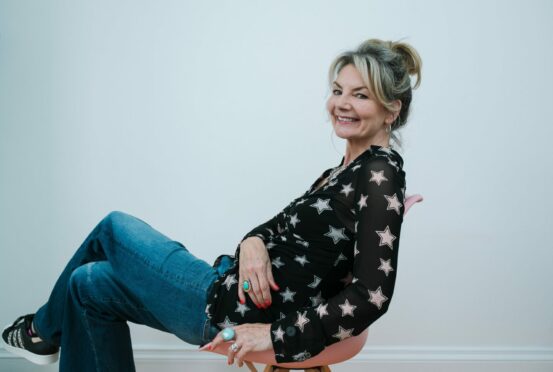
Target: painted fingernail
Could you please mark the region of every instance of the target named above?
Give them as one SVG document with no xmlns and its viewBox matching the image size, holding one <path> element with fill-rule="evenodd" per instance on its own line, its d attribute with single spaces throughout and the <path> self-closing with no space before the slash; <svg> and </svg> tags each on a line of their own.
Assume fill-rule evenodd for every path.
<svg viewBox="0 0 553 372">
<path fill-rule="evenodd" d="M 241 304 L 245 304 L 245 300 L 240 299 L 240 302 Z"/>
</svg>

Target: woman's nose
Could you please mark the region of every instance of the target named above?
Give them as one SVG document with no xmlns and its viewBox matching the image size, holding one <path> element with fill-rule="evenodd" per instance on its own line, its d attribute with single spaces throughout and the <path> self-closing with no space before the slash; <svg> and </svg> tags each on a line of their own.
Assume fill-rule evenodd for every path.
<svg viewBox="0 0 553 372">
<path fill-rule="evenodd" d="M 336 106 L 339 108 L 346 110 L 347 110 L 351 109 L 351 105 L 348 98 L 344 95 L 340 95 L 337 100 L 336 102 Z"/>
</svg>

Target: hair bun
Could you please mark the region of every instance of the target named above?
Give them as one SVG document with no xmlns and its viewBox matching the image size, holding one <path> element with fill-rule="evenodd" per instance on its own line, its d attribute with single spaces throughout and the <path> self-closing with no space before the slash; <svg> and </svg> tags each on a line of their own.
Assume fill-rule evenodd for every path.
<svg viewBox="0 0 553 372">
<path fill-rule="evenodd" d="M 417 80 L 413 88 L 414 90 L 419 86 L 421 81 L 421 77 L 422 61 L 417 51 L 410 45 L 406 43 L 400 42 L 391 42 L 391 49 L 396 52 L 400 54 L 403 58 L 408 74 L 417 76 Z"/>
</svg>

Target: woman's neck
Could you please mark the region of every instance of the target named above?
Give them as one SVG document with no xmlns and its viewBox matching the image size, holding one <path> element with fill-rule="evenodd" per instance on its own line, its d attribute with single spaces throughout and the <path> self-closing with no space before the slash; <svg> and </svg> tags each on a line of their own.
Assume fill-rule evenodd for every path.
<svg viewBox="0 0 553 372">
<path fill-rule="evenodd" d="M 389 137 L 379 140 L 375 140 L 361 144 L 352 142 L 353 141 L 348 140 L 346 145 L 346 149 L 344 157 L 344 161 L 343 165 L 346 166 L 360 155 L 365 151 L 372 145 L 375 145 L 385 147 L 389 147 Z"/>
</svg>

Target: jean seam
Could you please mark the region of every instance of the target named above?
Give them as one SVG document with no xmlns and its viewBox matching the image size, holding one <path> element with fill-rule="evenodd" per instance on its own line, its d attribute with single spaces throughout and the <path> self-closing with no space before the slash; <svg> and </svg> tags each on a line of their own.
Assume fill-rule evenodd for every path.
<svg viewBox="0 0 553 372">
<path fill-rule="evenodd" d="M 94 343 L 94 339 L 92 336 L 87 316 L 87 311 L 83 309 L 82 314 L 83 324 L 87 334 L 92 349 L 95 362 L 96 365 L 95 368 L 97 372 L 101 372 L 99 369 L 99 364 L 96 346 Z"/>
<path fill-rule="evenodd" d="M 126 305 L 133 308 L 132 309 L 150 311 L 145 307 L 138 307 L 128 302 L 110 298 L 105 298 L 93 296 L 88 296 L 81 299 L 83 305 L 87 305 L 89 302 L 89 300 L 95 300 L 96 302 L 107 303 L 114 303 Z"/>
</svg>

